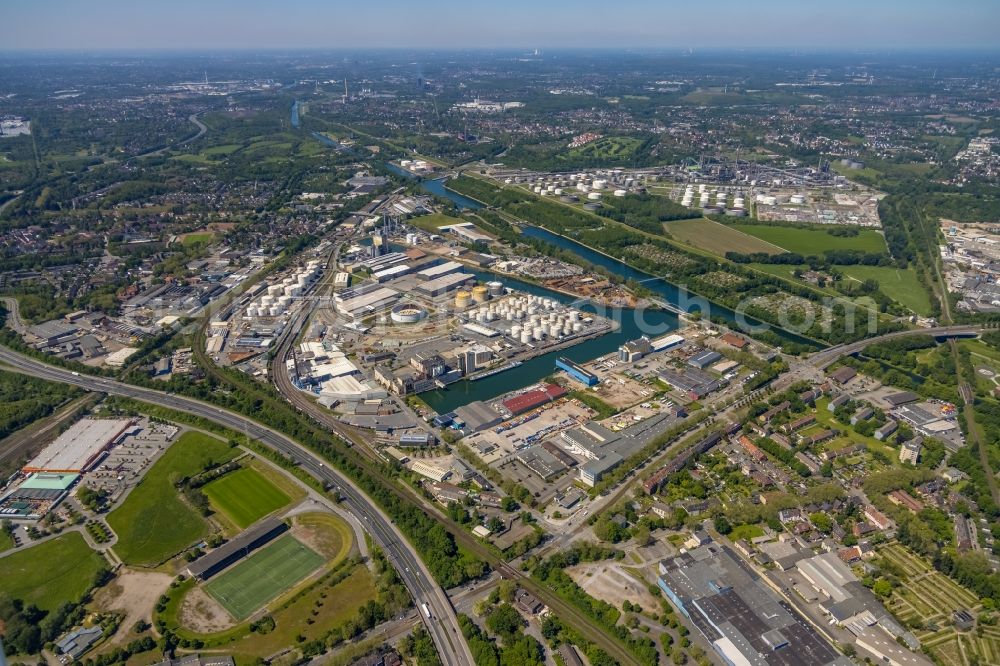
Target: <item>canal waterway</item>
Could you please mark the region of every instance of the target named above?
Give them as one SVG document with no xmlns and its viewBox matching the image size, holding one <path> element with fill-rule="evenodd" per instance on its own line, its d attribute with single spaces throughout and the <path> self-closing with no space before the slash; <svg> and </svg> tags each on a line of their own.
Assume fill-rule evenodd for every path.
<svg viewBox="0 0 1000 666">
<path fill-rule="evenodd" d="M 617 322 L 619 326 L 616 331 L 525 361 L 520 366 L 477 381 L 463 380 L 450 385 L 445 389 L 424 393 L 419 396 L 440 414 L 476 400 L 487 400 L 537 382 L 555 372 L 555 360 L 561 356 L 583 363 L 615 351 L 625 342 L 645 335 L 656 338 L 679 328 L 679 317 L 675 314 L 661 310 L 607 309 L 537 285 L 490 272 L 472 271 L 482 281 L 498 280 L 514 289 L 554 299 L 587 312 L 596 312 Z M 587 261 L 623 278 L 639 282 L 658 297 L 686 312 L 701 311 L 705 316 L 720 317 L 738 327 L 766 325 L 752 317 L 740 317 L 732 310 L 685 292 L 681 287 L 669 281 L 643 272 L 580 243 L 538 227 L 523 226 L 523 233 L 574 253 Z M 479 210 L 483 204 L 444 187 L 447 179 L 421 180 L 421 187 L 429 193 L 450 200 L 460 209 Z M 768 328 L 783 339 L 806 345 L 817 346 L 815 341 L 775 327 Z M 400 176 L 412 179 L 417 177 L 394 164 L 386 163 L 387 168 Z"/>
<path fill-rule="evenodd" d="M 610 309 L 504 275 L 472 270 L 480 281 L 499 280 L 512 289 L 557 300 L 585 312 L 594 313 L 613 319 L 619 325 L 618 330 L 551 352 L 540 355 L 525 361 L 518 367 L 475 381 L 460 380 L 444 389 L 419 394 L 421 398 L 438 413 L 445 413 L 475 400 L 488 400 L 537 382 L 556 372 L 555 359 L 564 356 L 581 363 L 616 351 L 625 342 L 647 335 L 654 337 L 665 335 L 679 327 L 678 315 L 659 309 Z"/>
</svg>

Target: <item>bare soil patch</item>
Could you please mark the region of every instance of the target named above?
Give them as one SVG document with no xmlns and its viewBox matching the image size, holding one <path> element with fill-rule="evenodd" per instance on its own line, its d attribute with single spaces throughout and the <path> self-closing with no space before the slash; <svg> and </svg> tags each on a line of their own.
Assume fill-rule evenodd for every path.
<svg viewBox="0 0 1000 666">
<path fill-rule="evenodd" d="M 207 594 L 200 586 L 196 586 L 187 593 L 181 603 L 179 610 L 179 620 L 181 625 L 197 633 L 213 633 L 225 630 L 235 625 L 235 621 L 223 607 L 214 599 Z"/>
<path fill-rule="evenodd" d="M 126 614 L 110 644 L 117 644 L 123 640 L 137 621 L 141 619 L 151 623 L 152 612 L 157 600 L 168 588 L 173 579 L 171 575 L 155 572 L 137 571 L 123 567 L 113 582 L 98 591 L 95 595 L 95 604 L 104 611 L 120 611 Z"/>
</svg>

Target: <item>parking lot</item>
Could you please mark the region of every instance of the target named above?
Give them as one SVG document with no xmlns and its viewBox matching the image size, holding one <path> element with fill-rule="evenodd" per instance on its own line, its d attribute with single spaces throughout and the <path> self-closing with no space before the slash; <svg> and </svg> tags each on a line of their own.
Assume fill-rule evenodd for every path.
<svg viewBox="0 0 1000 666">
<path fill-rule="evenodd" d="M 96 490 L 104 489 L 109 493 L 112 501 L 130 487 L 136 485 L 148 469 L 170 444 L 178 434 L 179 428 L 172 425 L 152 422 L 143 418 L 138 424 L 138 434 L 126 436 L 122 442 L 111 449 L 105 459 L 93 470 L 85 475 L 83 484 Z"/>
</svg>

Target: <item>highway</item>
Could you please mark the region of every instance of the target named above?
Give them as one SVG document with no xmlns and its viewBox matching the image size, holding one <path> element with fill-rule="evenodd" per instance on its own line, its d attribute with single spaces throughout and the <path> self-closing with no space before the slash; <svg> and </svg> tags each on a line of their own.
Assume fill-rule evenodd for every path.
<svg viewBox="0 0 1000 666">
<path fill-rule="evenodd" d="M 423 563 L 393 523 L 360 489 L 310 451 L 284 435 L 239 414 L 193 399 L 103 378 L 81 374 L 46 364 L 0 345 L 0 361 L 15 371 L 50 381 L 74 385 L 83 389 L 121 396 L 195 415 L 237 432 L 243 432 L 292 460 L 317 479 L 338 489 L 345 505 L 362 523 L 399 573 L 419 609 L 426 602 L 432 613 L 429 619 L 421 612 L 421 617 L 434 642 L 443 663 L 447 666 L 467 666 L 473 663 L 473 658 L 458 626 L 457 617 L 446 594 L 433 579 Z"/>
<path fill-rule="evenodd" d="M 816 353 L 809 357 L 808 363 L 820 369 L 824 369 L 844 356 L 858 352 L 870 345 L 901 337 L 912 335 L 927 335 L 939 338 L 970 337 L 975 337 L 982 331 L 982 327 L 969 325 L 958 325 L 929 328 L 906 329 L 889 333 L 883 335 L 829 348 Z"/>
</svg>

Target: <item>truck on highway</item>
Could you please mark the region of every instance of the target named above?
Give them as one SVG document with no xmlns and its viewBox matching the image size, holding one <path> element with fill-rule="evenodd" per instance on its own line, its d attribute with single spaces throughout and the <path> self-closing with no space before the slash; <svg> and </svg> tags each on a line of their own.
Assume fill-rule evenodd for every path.
<svg viewBox="0 0 1000 666">
<path fill-rule="evenodd" d="M 420 604 L 423 611 L 423 612 L 428 619 L 431 619 L 432 616 L 427 603 L 425 602 L 424 602 Z"/>
</svg>

